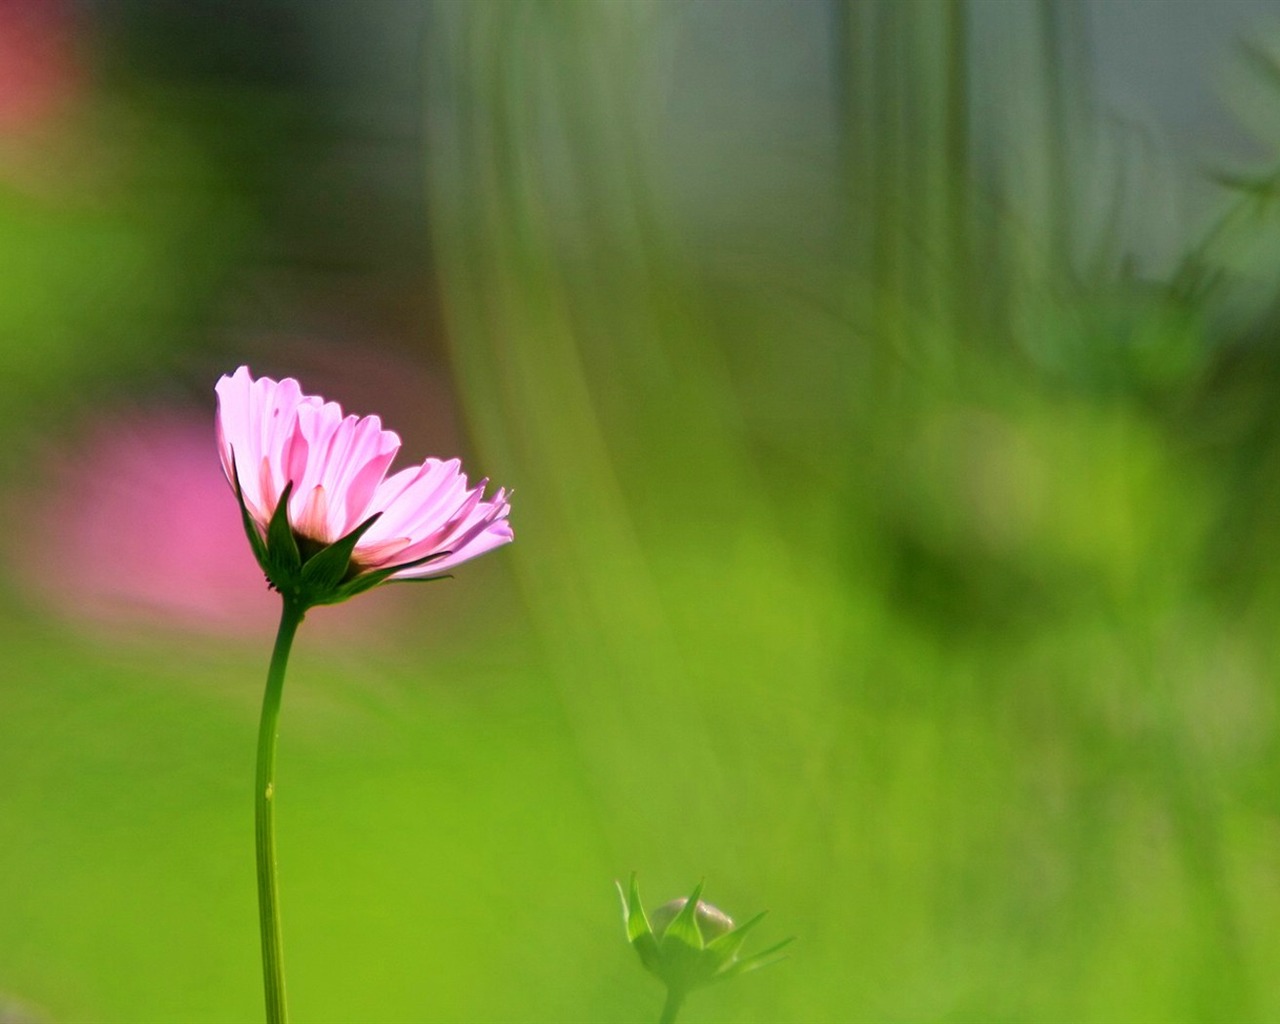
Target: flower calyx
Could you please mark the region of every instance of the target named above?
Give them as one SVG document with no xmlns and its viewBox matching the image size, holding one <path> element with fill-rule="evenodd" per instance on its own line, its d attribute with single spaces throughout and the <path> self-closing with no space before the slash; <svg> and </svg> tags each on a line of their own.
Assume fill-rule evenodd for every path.
<svg viewBox="0 0 1280 1024">
<path fill-rule="evenodd" d="M 749 957 L 739 958 L 738 953 L 747 935 L 766 915 L 763 911 L 735 928 L 732 918 L 716 907 L 699 899 L 704 886 L 701 882 L 688 897 L 669 901 L 647 915 L 641 902 L 636 875 L 632 872 L 627 890 L 618 882 L 628 940 L 636 950 L 645 969 L 662 980 L 670 992 L 681 998 L 695 989 L 730 979 L 782 959 L 780 952 L 793 940 L 789 938 Z"/>
<path fill-rule="evenodd" d="M 232 454 L 233 488 L 242 516 L 243 526 L 255 557 L 270 587 L 301 610 L 319 605 L 339 603 L 378 585 L 406 568 L 446 557 L 450 551 L 437 552 L 415 562 L 374 570 L 365 570 L 352 557 L 356 545 L 383 513 L 374 513 L 341 538 L 326 544 L 298 534 L 290 524 L 288 512 L 292 481 L 284 486 L 264 533 L 258 526 L 245 503 Z M 444 575 L 429 579 L 450 578 Z"/>
</svg>

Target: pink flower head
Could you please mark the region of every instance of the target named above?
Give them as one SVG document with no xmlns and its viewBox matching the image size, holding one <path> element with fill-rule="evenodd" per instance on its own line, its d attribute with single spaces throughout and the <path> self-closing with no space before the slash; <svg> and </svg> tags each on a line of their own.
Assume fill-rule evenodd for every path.
<svg viewBox="0 0 1280 1024">
<path fill-rule="evenodd" d="M 427 459 L 423 464 L 386 475 L 401 445 L 397 434 L 384 430 L 378 417 L 344 416 L 339 404 L 303 394 L 297 380 L 253 379 L 247 366 L 218 381 L 217 439 L 223 468 L 241 506 L 247 536 L 271 585 L 303 606 L 337 602 L 385 581 L 439 578 L 445 570 L 512 540 L 506 491 L 500 489 L 486 501 L 486 481 L 471 489 L 458 460 Z"/>
</svg>

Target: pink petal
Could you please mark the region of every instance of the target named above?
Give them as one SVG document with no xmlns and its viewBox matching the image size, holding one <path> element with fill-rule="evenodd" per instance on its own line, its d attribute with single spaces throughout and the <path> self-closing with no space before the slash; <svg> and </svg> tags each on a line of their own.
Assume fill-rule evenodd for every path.
<svg viewBox="0 0 1280 1024">
<path fill-rule="evenodd" d="M 495 521 L 478 524 L 470 533 L 449 548 L 450 554 L 442 558 L 394 574 L 393 578 L 411 578 L 438 575 L 461 563 L 502 545 L 511 542 L 514 538 L 510 525 L 504 518 Z"/>
<path fill-rule="evenodd" d="M 301 512 L 295 516 L 293 512 L 294 504 L 291 498 L 290 507 L 291 525 L 298 534 L 326 543 L 338 538 L 328 536 L 329 529 L 328 518 L 329 504 L 325 488 L 317 484 L 305 494 Z"/>
<path fill-rule="evenodd" d="M 371 531 L 373 541 L 392 535 L 410 537 L 416 544 L 442 527 L 456 511 L 466 495 L 466 477 L 459 472 L 460 463 L 456 459 L 445 463 L 429 459 L 421 468 L 419 476 L 413 480 L 390 502 L 384 505 L 379 502 L 383 495 L 375 495 L 374 505 L 384 509 L 384 515 Z"/>
</svg>

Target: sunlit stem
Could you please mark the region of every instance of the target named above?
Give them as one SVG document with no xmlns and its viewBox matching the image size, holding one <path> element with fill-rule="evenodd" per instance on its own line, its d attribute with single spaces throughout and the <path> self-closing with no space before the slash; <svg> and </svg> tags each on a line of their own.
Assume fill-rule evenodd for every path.
<svg viewBox="0 0 1280 1024">
<path fill-rule="evenodd" d="M 262 708 L 258 742 L 255 790 L 257 875 L 266 1014 L 267 1024 L 286 1024 L 287 1015 L 277 883 L 274 824 L 275 768 L 280 705 L 287 661 L 294 636 L 305 610 L 285 597 L 280 622 L 268 673 Z"/>
<path fill-rule="evenodd" d="M 671 987 L 667 990 L 667 995 L 658 1024 L 674 1024 L 678 1013 L 683 1001 L 685 993 L 680 988 Z"/>
</svg>

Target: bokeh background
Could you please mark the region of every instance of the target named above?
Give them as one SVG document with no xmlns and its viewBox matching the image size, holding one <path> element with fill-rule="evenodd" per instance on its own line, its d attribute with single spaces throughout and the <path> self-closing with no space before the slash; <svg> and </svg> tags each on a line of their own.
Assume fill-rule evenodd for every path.
<svg viewBox="0 0 1280 1024">
<path fill-rule="evenodd" d="M 689 1000 L 682 1021 L 1273 1020 L 1280 1018 L 1280 527 L 1280 11 L 1263 0 L 735 0 L 723 2 L 0 0 L 0 1021 L 252 1021 L 261 1017 L 250 795 L 258 704 L 276 610 L 255 569 L 213 449 L 213 381 L 243 362 L 388 421 L 413 457 L 462 454 L 471 473 L 513 488 L 516 543 L 429 587 L 389 587 L 307 617 L 286 688 L 280 757 L 279 844 L 288 983 L 295 1019 L 304 1021 L 634 1021 L 656 1019 L 662 995 L 626 945 L 613 880 L 636 870 L 652 904 L 707 882 L 706 897 L 739 918 L 769 908 L 753 948 L 796 935 L 789 961 Z"/>
</svg>

